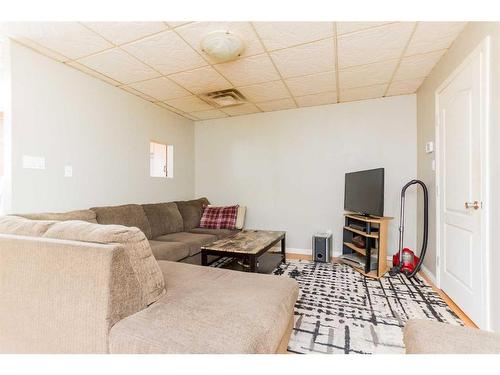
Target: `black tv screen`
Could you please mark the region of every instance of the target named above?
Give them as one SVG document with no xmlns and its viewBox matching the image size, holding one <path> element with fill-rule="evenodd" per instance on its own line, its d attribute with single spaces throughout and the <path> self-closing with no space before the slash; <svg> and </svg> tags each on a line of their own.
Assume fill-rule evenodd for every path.
<svg viewBox="0 0 500 375">
<path fill-rule="evenodd" d="M 344 207 L 345 210 L 359 213 L 367 215 L 383 216 L 384 200 L 384 168 L 373 169 L 348 173 L 345 174 L 345 184 Z"/>
</svg>

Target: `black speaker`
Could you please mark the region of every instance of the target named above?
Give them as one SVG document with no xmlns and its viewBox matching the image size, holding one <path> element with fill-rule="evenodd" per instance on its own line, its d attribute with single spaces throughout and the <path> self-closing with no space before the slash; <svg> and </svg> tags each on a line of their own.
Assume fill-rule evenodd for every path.
<svg viewBox="0 0 500 375">
<path fill-rule="evenodd" d="M 313 236 L 313 260 L 317 262 L 330 262 L 330 255 L 332 244 L 332 235 L 328 233 L 318 233 Z"/>
</svg>

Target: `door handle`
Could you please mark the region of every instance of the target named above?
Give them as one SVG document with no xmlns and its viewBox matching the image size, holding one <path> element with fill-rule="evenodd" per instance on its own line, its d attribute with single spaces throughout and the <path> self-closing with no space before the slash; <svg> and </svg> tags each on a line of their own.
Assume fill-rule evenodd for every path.
<svg viewBox="0 0 500 375">
<path fill-rule="evenodd" d="M 477 201 L 473 201 L 475 202 L 465 202 L 465 208 L 467 209 L 472 208 L 476 210 L 480 208 L 482 205 L 483 204 Z"/>
</svg>

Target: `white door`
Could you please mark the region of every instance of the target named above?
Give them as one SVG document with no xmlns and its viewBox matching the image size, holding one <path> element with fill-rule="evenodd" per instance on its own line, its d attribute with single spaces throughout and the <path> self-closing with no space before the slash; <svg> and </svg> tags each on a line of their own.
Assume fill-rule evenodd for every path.
<svg viewBox="0 0 500 375">
<path fill-rule="evenodd" d="M 484 202 L 485 180 L 485 131 L 487 123 L 488 77 L 487 42 L 475 51 L 467 59 L 445 83 L 437 93 L 438 124 L 437 128 L 438 142 L 438 208 L 439 282 L 442 290 L 480 327 L 486 328 L 487 323 L 486 292 L 486 238 L 483 228 L 487 225 L 484 208 L 488 202 Z"/>
</svg>

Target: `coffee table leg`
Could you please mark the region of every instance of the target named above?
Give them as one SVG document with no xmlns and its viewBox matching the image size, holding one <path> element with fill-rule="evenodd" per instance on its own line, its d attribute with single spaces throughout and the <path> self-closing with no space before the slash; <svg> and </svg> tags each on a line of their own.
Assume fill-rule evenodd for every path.
<svg viewBox="0 0 500 375">
<path fill-rule="evenodd" d="M 285 253 L 286 245 L 285 237 L 284 235 L 281 241 L 281 248 L 282 262 L 285 263 L 286 261 L 286 251 Z"/>
<path fill-rule="evenodd" d="M 250 272 L 251 272 L 255 273 L 257 268 L 257 261 L 256 257 L 252 255 L 252 256 L 249 257 L 250 268 Z"/>
<path fill-rule="evenodd" d="M 201 252 L 201 262 L 203 266 L 207 266 L 208 265 L 208 261 L 206 252 L 203 249 Z"/>
</svg>

